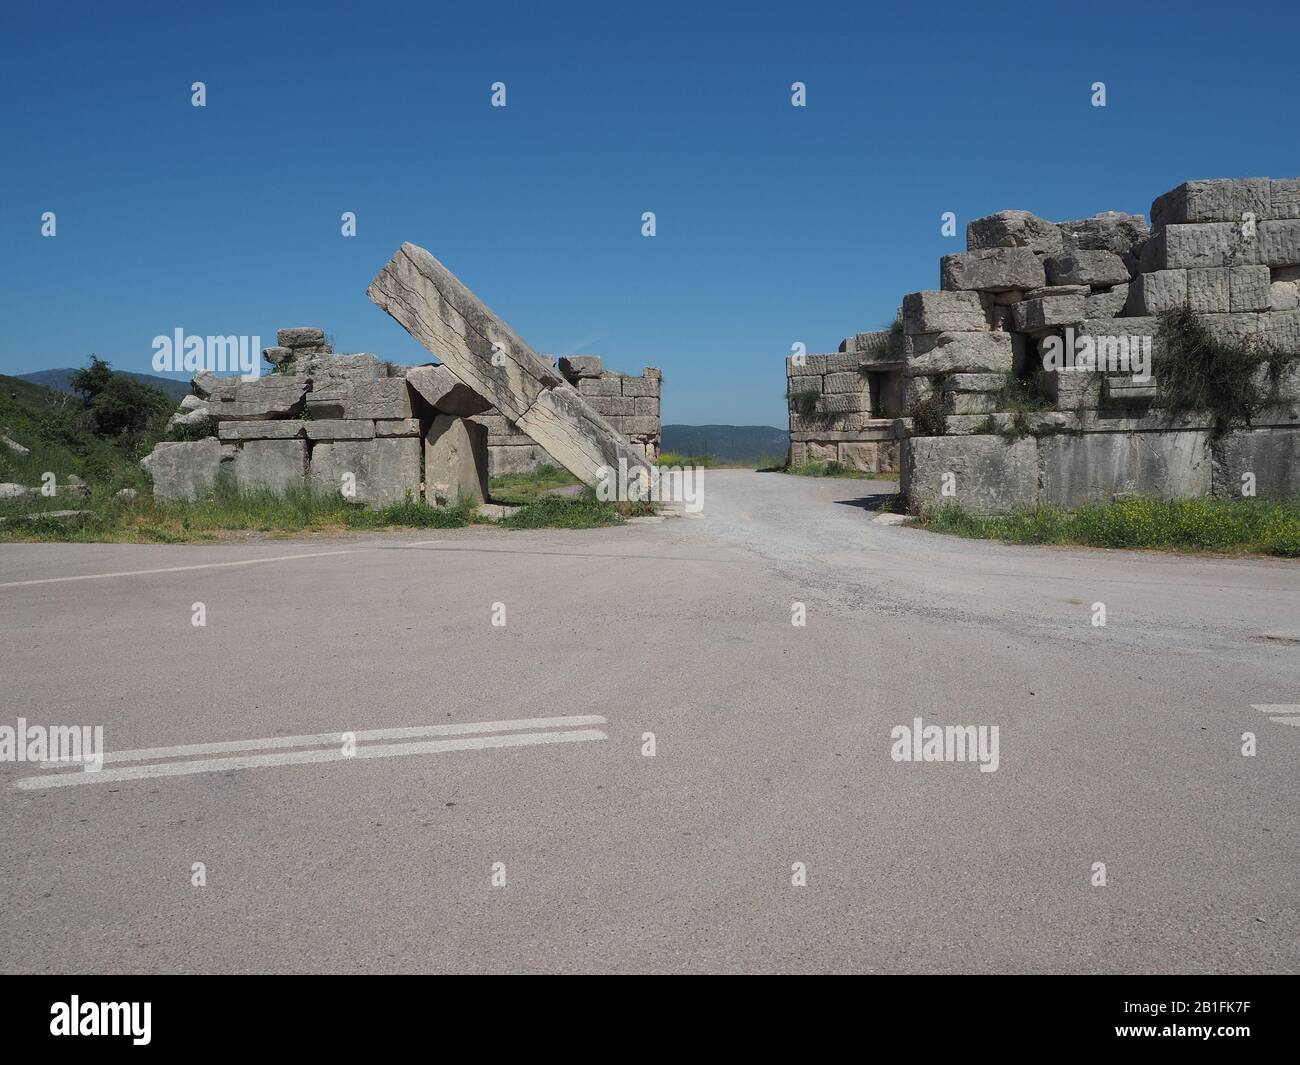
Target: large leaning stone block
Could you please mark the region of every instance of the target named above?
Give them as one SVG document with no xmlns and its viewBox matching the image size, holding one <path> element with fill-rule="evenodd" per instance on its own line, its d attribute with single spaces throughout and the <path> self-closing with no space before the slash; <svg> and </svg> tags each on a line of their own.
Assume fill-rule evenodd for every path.
<svg viewBox="0 0 1300 1065">
<path fill-rule="evenodd" d="M 911 437 L 903 442 L 901 466 L 901 489 L 912 511 L 917 512 L 953 502 L 974 514 L 1002 513 L 1018 506 L 1033 506 L 1038 498 L 1037 439 L 1031 436 L 1012 441 L 998 435 L 969 435 L 965 436 Z"/>
<path fill-rule="evenodd" d="M 140 466 L 152 478 L 154 498 L 163 501 L 191 501 L 208 494 L 215 487 L 222 454 L 221 442 L 213 436 L 193 441 L 160 443 L 141 461 Z"/>
<path fill-rule="evenodd" d="M 467 420 L 447 415 L 438 415 L 434 419 L 425 438 L 424 453 L 426 499 L 439 505 L 447 505 L 464 498 L 472 498 L 479 502 L 488 500 L 487 480 L 489 464 L 487 434 L 483 426 Z"/>
<path fill-rule="evenodd" d="M 280 440 L 248 440 L 239 447 L 234 459 L 233 470 L 237 486 L 244 492 L 268 490 L 277 493 L 283 493 L 303 486 L 306 472 L 307 445 L 304 439 L 292 439 Z"/>
<path fill-rule="evenodd" d="M 380 506 L 400 502 L 409 494 L 413 498 L 419 498 L 421 442 L 418 438 L 403 437 L 355 441 L 339 441 L 314 444 L 311 454 L 309 482 L 318 491 L 329 494 L 342 494 L 346 499 L 363 504 Z"/>
<path fill-rule="evenodd" d="M 1211 467 L 1208 433 L 1204 431 L 1151 433 L 1089 433 L 1055 436 L 1041 440 L 1038 449 L 1043 502 L 1071 508 L 1087 503 L 1104 502 L 1120 496 L 1136 494 L 1164 499 L 1204 497 L 1210 493 Z"/>
<path fill-rule="evenodd" d="M 1043 286 L 1047 281 L 1043 260 L 1029 248 L 993 248 L 946 255 L 941 258 L 941 288 L 946 291 L 967 290 L 990 292 L 1030 289 Z M 1128 279 L 1126 270 L 1123 280 Z"/>
</svg>

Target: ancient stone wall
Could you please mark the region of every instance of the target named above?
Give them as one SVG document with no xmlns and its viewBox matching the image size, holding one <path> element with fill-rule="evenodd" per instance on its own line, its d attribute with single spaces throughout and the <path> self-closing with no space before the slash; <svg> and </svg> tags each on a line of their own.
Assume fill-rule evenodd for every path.
<svg viewBox="0 0 1300 1065">
<path fill-rule="evenodd" d="M 882 365 L 900 368 L 901 410 L 890 435 L 897 441 L 903 491 L 913 510 L 950 501 L 982 513 L 1041 503 L 1069 506 L 1134 494 L 1172 498 L 1241 493 L 1244 483 L 1261 499 L 1300 495 L 1300 374 L 1293 369 L 1269 385 L 1269 403 L 1255 412 L 1247 429 L 1215 434 L 1209 414 L 1165 411 L 1157 381 L 1134 372 L 1139 360 L 1161 354 L 1160 312 L 1189 307 L 1214 337 L 1234 338 L 1276 353 L 1300 354 L 1300 178 L 1191 181 L 1158 198 L 1151 207 L 1152 227 L 1142 215 L 1112 212 L 1056 224 L 1022 211 L 1004 211 L 969 223 L 966 252 L 941 257 L 940 289 L 907 294 L 893 334 L 858 334 L 833 355 L 809 356 L 801 369 L 788 360 L 793 461 L 834 458 L 866 470 L 874 468 L 856 446 L 862 432 L 883 433 L 870 376 Z M 878 355 L 901 331 L 901 357 Z M 874 469 L 886 469 L 878 442 Z"/>
<path fill-rule="evenodd" d="M 558 359 L 558 368 L 567 381 L 574 386 L 593 409 L 652 462 L 658 459 L 661 437 L 660 398 L 662 379 L 659 369 L 648 366 L 640 377 L 606 371 L 599 356 L 569 356 Z M 544 465 L 562 466 L 546 450 L 521 431 L 498 410 L 494 408 L 472 419 L 488 428 L 489 475 L 494 476 L 531 472 Z"/>
</svg>

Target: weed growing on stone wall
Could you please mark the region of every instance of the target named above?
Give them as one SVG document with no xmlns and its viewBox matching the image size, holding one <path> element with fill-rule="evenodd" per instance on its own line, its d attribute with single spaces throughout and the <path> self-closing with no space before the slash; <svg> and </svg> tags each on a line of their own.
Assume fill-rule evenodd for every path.
<svg viewBox="0 0 1300 1065">
<path fill-rule="evenodd" d="M 791 405 L 796 414 L 803 418 L 812 418 L 816 416 L 817 410 L 817 404 L 821 394 L 814 391 L 802 391 L 794 393 L 791 397 Z"/>
<path fill-rule="evenodd" d="M 1262 406 L 1276 401 L 1282 377 L 1297 365 L 1300 355 L 1277 352 L 1259 340 L 1215 336 L 1200 315 L 1187 306 L 1161 313 L 1153 363 L 1158 393 L 1167 417 L 1171 420 L 1193 413 L 1205 413 L 1211 417 L 1211 437 L 1216 438 L 1250 425 Z"/>
<path fill-rule="evenodd" d="M 916 436 L 937 436 L 944 435 L 946 431 L 946 413 L 942 393 L 936 384 L 936 389 L 929 397 L 914 404 L 912 410 L 913 429 Z"/>
</svg>

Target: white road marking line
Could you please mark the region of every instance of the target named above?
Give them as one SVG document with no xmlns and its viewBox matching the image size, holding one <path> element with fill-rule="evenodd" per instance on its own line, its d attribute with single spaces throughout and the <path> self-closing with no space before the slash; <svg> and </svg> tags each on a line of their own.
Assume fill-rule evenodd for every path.
<svg viewBox="0 0 1300 1065">
<path fill-rule="evenodd" d="M 25 778 L 14 782 L 13 787 L 29 790 L 255 768 L 333 762 L 437 753 L 449 751 L 511 747 L 600 740 L 608 737 L 597 728 L 555 732 L 521 733 L 359 747 L 351 757 L 338 750 L 309 750 L 225 758 L 159 763 L 73 774 L 52 774 Z"/>
<path fill-rule="evenodd" d="M 103 762 L 136 762 L 190 756 L 317 746 L 342 746 L 345 734 L 351 735 L 358 743 L 379 740 L 394 740 L 553 728 L 604 725 L 607 719 L 597 715 L 548 717 L 350 731 L 258 739 L 199 743 L 175 746 L 104 752 Z M 39 764 L 41 769 L 85 768 L 83 762 L 44 762 Z"/>
<path fill-rule="evenodd" d="M 8 588 L 133 576 L 172 573 L 217 568 L 244 566 L 266 563 L 356 553 L 351 549 L 231 561 L 131 571 L 122 571 L 8 582 L 0 583 L 0 588 Z"/>
<path fill-rule="evenodd" d="M 1278 714 L 1291 716 L 1271 716 L 1270 720 L 1274 722 L 1292 726 L 1300 726 L 1300 704 L 1251 704 L 1253 708 L 1271 715 Z"/>
</svg>

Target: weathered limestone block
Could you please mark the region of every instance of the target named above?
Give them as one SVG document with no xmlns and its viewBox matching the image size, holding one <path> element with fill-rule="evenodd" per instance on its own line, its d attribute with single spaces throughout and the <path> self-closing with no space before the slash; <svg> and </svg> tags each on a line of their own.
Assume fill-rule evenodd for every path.
<svg viewBox="0 0 1300 1065">
<path fill-rule="evenodd" d="M 212 371 L 203 371 L 192 378 L 191 385 L 193 394 L 201 399 L 216 402 L 234 399 L 235 391 L 240 379 L 236 377 L 218 378 Z"/>
<path fill-rule="evenodd" d="M 948 331 L 985 331 L 989 329 L 989 319 L 986 303 L 978 292 L 954 291 L 922 291 L 905 295 L 903 301 L 903 321 L 905 334 L 938 333 Z M 847 365 L 844 369 L 854 368 Z"/>
<path fill-rule="evenodd" d="M 1188 271 L 1184 269 L 1170 269 L 1139 274 L 1130 285 L 1128 307 L 1128 313 L 1132 316 L 1149 316 L 1181 307 L 1188 301 Z M 1206 275 L 1207 271 L 1202 271 L 1202 276 Z"/>
<path fill-rule="evenodd" d="M 800 362 L 796 362 L 796 356 L 787 356 L 786 361 L 787 375 L 792 377 L 799 376 L 814 376 L 834 372 L 854 371 L 860 364 L 860 358 L 854 351 L 845 353 L 805 355 Z M 602 385 L 607 382 L 580 381 L 579 391 L 584 395 L 593 394 L 589 386 Z M 624 394 L 621 387 L 607 394 Z"/>
<path fill-rule="evenodd" d="M 623 394 L 622 386 L 623 382 L 621 377 L 615 374 L 609 374 L 600 378 L 591 379 L 587 378 L 580 379 L 578 387 L 579 394 L 584 397 L 595 396 L 619 396 Z"/>
<path fill-rule="evenodd" d="M 445 366 L 430 365 L 413 368 L 406 372 L 405 379 L 416 394 L 438 412 L 461 417 L 467 417 L 483 413 L 491 409 L 490 402 L 464 384 Z"/>
<path fill-rule="evenodd" d="M 603 361 L 601 357 L 595 356 L 566 356 L 559 359 L 558 366 L 561 372 L 572 382 L 582 378 L 599 378 L 603 372 Z"/>
<path fill-rule="evenodd" d="M 484 427 L 471 421 L 447 415 L 438 415 L 433 419 L 425 439 L 424 454 L 426 499 L 443 506 L 465 498 L 473 498 L 480 502 L 487 501 L 488 453 L 487 433 Z"/>
<path fill-rule="evenodd" d="M 947 415 L 945 429 L 945 436 L 963 436 L 996 434 L 1008 436 L 1019 435 L 1017 420 L 1027 420 L 1030 434 L 1038 438 L 1055 432 L 1079 431 L 1079 417 L 1075 412 L 1055 411 L 1032 412 L 1019 418 L 1013 414 L 1002 412 L 978 415 Z"/>
<path fill-rule="evenodd" d="M 859 392 L 867 387 L 867 381 L 862 373 L 854 372 L 827 374 L 823 380 L 822 390 L 826 393 L 840 393 Z"/>
<path fill-rule="evenodd" d="M 298 419 L 287 420 L 261 420 L 220 422 L 217 433 L 219 440 L 225 442 L 238 442 L 259 439 L 294 439 L 304 436 L 304 422 Z"/>
<path fill-rule="evenodd" d="M 1002 211 L 970 221 L 967 226 L 967 251 L 1003 247 L 1021 247 L 1042 254 L 1051 254 L 1061 250 L 1063 246 L 1063 235 L 1057 226 L 1026 211 Z"/>
<path fill-rule="evenodd" d="M 1277 352 L 1291 354 L 1300 353 L 1300 309 L 1252 315 L 1231 316 L 1245 319 L 1240 327 L 1244 330 L 1249 328 L 1248 321 L 1253 320 L 1257 325 L 1260 338 L 1266 346 Z"/>
<path fill-rule="evenodd" d="M 595 484 L 603 472 L 625 460 L 630 470 L 649 469 L 644 453 L 632 448 L 568 383 L 427 251 L 407 242 L 370 285 L 369 296 L 441 359 L 456 376 L 485 398 L 584 482 Z"/>
<path fill-rule="evenodd" d="M 1240 222 L 1244 214 L 1252 214 L 1258 221 L 1270 218 L 1271 188 L 1268 178 L 1202 180 L 1186 182 L 1156 199 L 1151 206 L 1152 224 L 1157 228 L 1172 224 L 1218 222 Z"/>
<path fill-rule="evenodd" d="M 274 375 L 249 381 L 239 381 L 234 389 L 232 398 L 209 402 L 209 413 L 212 418 L 221 421 L 233 420 L 244 421 L 294 418 L 301 412 L 304 406 L 307 384 L 305 380 L 295 376 Z"/>
<path fill-rule="evenodd" d="M 941 288 L 946 291 L 961 290 L 973 290 L 992 292 L 1039 287 L 1047 283 L 1043 260 L 1029 248 L 992 248 L 946 255 L 941 258 Z M 1128 276 L 1125 269 L 1123 280 Z"/>
<path fill-rule="evenodd" d="M 630 416 L 615 416 L 608 421 L 625 437 L 642 437 L 657 436 L 660 431 L 658 417 L 651 417 L 632 415 Z M 827 400 L 841 399 L 846 397 L 832 396 L 823 398 Z"/>
<path fill-rule="evenodd" d="M 1270 306 L 1270 269 L 1266 266 L 1243 266 L 1229 268 L 1230 300 L 1230 310 L 1234 312 L 1255 311 L 1267 311 Z"/>
<path fill-rule="evenodd" d="M 312 419 L 302 423 L 308 439 L 314 441 L 357 440 L 369 440 L 375 437 L 375 422 L 367 420 L 331 419 Z"/>
<path fill-rule="evenodd" d="M 306 473 L 307 445 L 304 439 L 260 439 L 243 442 L 234 458 L 233 470 L 237 486 L 244 492 L 267 490 L 279 493 L 302 487 Z"/>
<path fill-rule="evenodd" d="M 318 492 L 343 494 L 345 498 L 367 505 L 385 505 L 402 501 L 409 493 L 412 498 L 419 498 L 421 442 L 418 438 L 401 437 L 359 441 L 336 441 L 312 446 L 309 481 Z M 349 488 L 356 494 L 347 495 Z"/>
<path fill-rule="evenodd" d="M 1270 218 L 1276 220 L 1300 218 L 1300 177 L 1291 179 L 1273 179 L 1270 184 Z"/>
<path fill-rule="evenodd" d="M 388 419 L 412 417 L 415 413 L 412 393 L 404 377 L 373 380 L 363 380 L 351 382 L 345 416 L 354 419 Z"/>
<path fill-rule="evenodd" d="M 1246 485 L 1253 481 L 1255 497 L 1266 499 L 1300 498 L 1300 432 L 1292 430 L 1252 429 L 1230 433 L 1213 444 L 1213 491 L 1216 496 L 1241 498 Z"/>
<path fill-rule="evenodd" d="M 808 417 L 792 414 L 790 418 L 790 432 L 794 434 L 804 433 L 817 434 L 823 433 L 829 430 L 856 432 L 867 429 L 876 419 L 870 411 L 857 411 L 831 415 L 815 414 Z"/>
<path fill-rule="evenodd" d="M 1094 289 L 1127 283 L 1129 279 L 1129 270 L 1121 256 L 1106 250 L 1077 249 L 1048 257 L 1045 261 L 1048 282 L 1052 285 L 1086 285 Z"/>
<path fill-rule="evenodd" d="M 964 393 L 952 391 L 945 391 L 943 397 L 945 410 L 950 414 L 959 415 L 971 415 L 992 413 L 998 411 L 998 397 L 991 393 Z"/>
<path fill-rule="evenodd" d="M 1272 267 L 1282 267 L 1300 264 L 1300 218 L 1261 222 L 1258 227 L 1258 249 L 1254 258 L 1241 260 L 1242 262 L 1265 264 Z"/>
<path fill-rule="evenodd" d="M 1014 344 L 1010 334 L 999 332 L 976 333 L 972 332 L 945 332 L 936 335 L 926 350 L 909 360 L 906 370 L 908 377 L 931 376 L 950 373 L 1006 373 L 1014 368 Z"/>
<path fill-rule="evenodd" d="M 1273 281 L 1270 285 L 1270 310 L 1277 311 L 1295 310 L 1300 303 L 1300 285 L 1293 281 Z"/>
<path fill-rule="evenodd" d="M 902 360 L 900 339 L 894 330 L 882 330 L 854 334 L 851 350 L 858 354 L 863 363 L 876 364 Z"/>
<path fill-rule="evenodd" d="M 622 377 L 622 394 L 629 397 L 642 398 L 659 398 L 661 393 L 661 378 L 657 372 L 653 376 L 648 374 L 639 377 L 627 376 Z"/>
<path fill-rule="evenodd" d="M 1144 273 L 1158 270 L 1221 267 L 1236 265 L 1251 265 L 1266 261 L 1260 258 L 1265 225 L 1285 225 L 1285 223 L 1259 223 L 1254 236 L 1246 236 L 1240 223 L 1224 222 L 1204 223 L 1168 225 L 1157 230 L 1143 248 L 1141 269 Z M 1279 233 L 1274 236 L 1278 242 L 1284 241 L 1283 235 Z"/>
<path fill-rule="evenodd" d="M 847 441 L 838 443 L 837 460 L 852 469 L 864 472 L 879 472 L 881 468 L 879 451 L 881 444 L 876 441 L 860 441 L 852 442 Z"/>
<path fill-rule="evenodd" d="M 1186 304 L 1193 310 L 1199 313 L 1228 313 L 1231 309 L 1230 275 L 1232 268 L 1205 268 L 1186 270 Z M 1157 273 L 1143 276 L 1156 277 Z"/>
<path fill-rule="evenodd" d="M 1074 411 L 1080 408 L 1094 408 L 1099 405 L 1101 390 L 1101 376 L 1097 372 L 1078 370 L 1042 371 L 1039 380 L 1043 395 L 1050 399 L 1058 411 Z"/>
<path fill-rule="evenodd" d="M 187 413 L 191 413 L 197 410 L 201 410 L 206 411 L 208 407 L 208 402 L 192 394 L 183 397 L 180 403 L 180 410 Z"/>
<path fill-rule="evenodd" d="M 870 404 L 869 395 L 863 392 L 847 394 L 822 395 L 818 398 L 816 408 L 818 414 L 829 415 L 870 411 Z"/>
<path fill-rule="evenodd" d="M 1118 317 L 1122 313 L 1128 300 L 1131 286 L 1125 283 L 1091 293 L 1085 297 L 1085 317 L 1089 319 Z"/>
<path fill-rule="evenodd" d="M 1158 393 L 1154 378 L 1142 383 L 1131 376 L 1117 375 L 1107 375 L 1102 377 L 1102 400 L 1104 405 L 1128 406 L 1139 405 L 1148 405 L 1157 399 Z"/>
<path fill-rule="evenodd" d="M 586 398 L 588 402 L 595 411 L 608 419 L 617 416 L 629 416 L 635 414 L 635 400 L 629 397 L 619 396 L 595 396 Z M 823 390 L 825 379 L 823 379 Z"/>
<path fill-rule="evenodd" d="M 165 430 L 170 431 L 179 426 L 187 427 L 204 426 L 212 419 L 207 406 L 187 411 L 179 411 L 171 415 L 165 425 Z"/>
<path fill-rule="evenodd" d="M 1204 497 L 1211 492 L 1211 461 L 1207 431 L 1190 432 L 1116 433 L 1089 433 L 1053 436 L 1039 441 L 1038 456 L 1043 502 L 1068 507 L 1110 500 L 1118 496 L 1135 494 L 1166 499 Z"/>
<path fill-rule="evenodd" d="M 545 449 L 535 444 L 522 444 L 505 446 L 489 446 L 488 472 L 490 477 L 496 477 L 527 473 L 542 465 L 558 465 Z"/>
<path fill-rule="evenodd" d="M 1058 223 L 1058 227 L 1063 234 L 1065 249 L 1109 251 L 1122 257 L 1130 267 L 1130 273 L 1136 272 L 1135 252 L 1151 235 L 1144 215 L 1119 212 L 1103 212 L 1089 218 Z"/>
<path fill-rule="evenodd" d="M 995 435 L 970 435 L 966 436 L 912 437 L 903 442 L 901 461 L 901 489 L 912 511 L 916 512 L 948 503 L 955 503 L 974 513 L 983 514 L 1003 512 L 1018 506 L 1033 506 L 1038 498 L 1037 439 L 1032 436 L 1014 440 Z M 951 486 L 952 494 L 945 494 L 945 485 Z"/>
<path fill-rule="evenodd" d="M 910 412 L 918 405 L 930 399 L 934 394 L 934 381 L 931 377 L 919 376 L 913 376 L 906 379 L 904 395 L 904 412 Z"/>
<path fill-rule="evenodd" d="M 325 332 L 320 328 L 303 327 L 277 330 L 277 345 L 283 348 L 290 349 L 303 347 L 320 348 L 326 344 Z"/>
<path fill-rule="evenodd" d="M 955 373 L 945 379 L 945 390 L 955 392 L 1000 392 L 1006 383 L 1005 374 L 991 373 Z"/>
<path fill-rule="evenodd" d="M 325 389 L 337 383 L 361 380 L 374 380 L 383 378 L 385 374 L 384 362 L 376 355 L 369 353 L 343 354 L 322 353 L 296 356 L 294 367 L 295 376 L 304 377 L 311 381 L 313 390 Z"/>
<path fill-rule="evenodd" d="M 1013 306 L 1013 320 L 1018 330 L 1029 332 L 1080 322 L 1085 319 L 1085 297 L 1081 294 L 1060 294 L 1026 300 Z"/>
<path fill-rule="evenodd" d="M 384 419 L 376 420 L 373 424 L 375 437 L 409 437 L 418 436 L 420 431 L 420 423 L 418 418 L 408 418 L 404 419 Z"/>
<path fill-rule="evenodd" d="M 273 366 L 279 366 L 294 359 L 295 355 L 293 349 L 286 347 L 275 346 L 262 349 L 262 354 L 264 359 Z"/>
<path fill-rule="evenodd" d="M 193 441 L 160 443 L 141 461 L 140 466 L 152 479 L 155 499 L 164 501 L 193 500 L 208 494 L 215 485 L 221 461 L 221 444 L 215 436 Z"/>
</svg>

